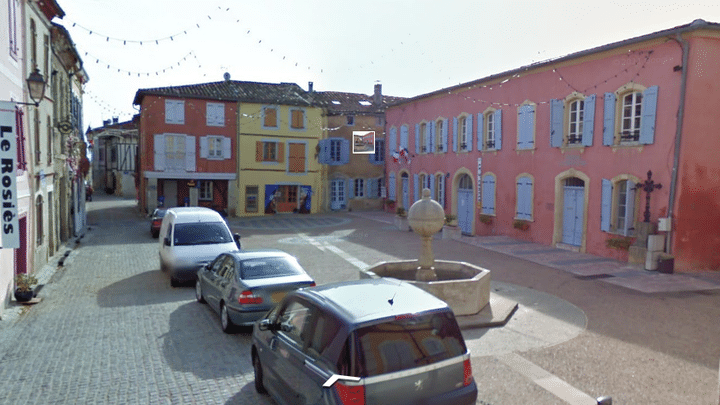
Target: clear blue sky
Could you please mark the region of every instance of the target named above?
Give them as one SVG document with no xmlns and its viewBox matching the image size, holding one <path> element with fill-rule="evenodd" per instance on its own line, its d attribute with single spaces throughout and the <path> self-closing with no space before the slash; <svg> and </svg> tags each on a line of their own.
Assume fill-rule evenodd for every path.
<svg viewBox="0 0 720 405">
<path fill-rule="evenodd" d="M 311 80 L 316 90 L 372 93 L 375 82 L 383 83 L 383 94 L 410 97 L 567 54 L 689 23 L 698 18 L 711 22 L 720 22 L 720 1 L 674 1 L 590 2 L 561 0 L 541 1 L 483 1 L 369 0 L 355 1 L 333 0 L 258 0 L 254 1 L 188 0 L 57 0 L 67 15 L 60 22 L 70 31 L 90 78 L 84 99 L 85 126 L 100 127 L 103 119 L 119 116 L 121 121 L 129 119 L 136 111 L 131 104 L 137 89 L 220 81 L 228 71 L 233 80 L 269 82 L 294 82 L 305 88 Z"/>
</svg>

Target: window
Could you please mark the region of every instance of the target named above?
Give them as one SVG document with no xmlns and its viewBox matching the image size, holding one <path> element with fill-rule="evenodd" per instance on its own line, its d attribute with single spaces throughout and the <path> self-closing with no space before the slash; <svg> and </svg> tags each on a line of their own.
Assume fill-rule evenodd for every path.
<svg viewBox="0 0 720 405">
<path fill-rule="evenodd" d="M 484 113 L 478 113 L 478 150 L 500 150 L 502 141 L 501 133 L 502 125 L 502 110 L 487 109 Z"/>
<path fill-rule="evenodd" d="M 425 153 L 429 152 L 427 145 L 428 140 L 427 127 L 427 123 L 420 123 L 418 129 L 418 134 L 419 136 L 415 139 L 418 143 L 419 150 L 417 152 L 421 153 Z"/>
<path fill-rule="evenodd" d="M 263 148 L 262 161 L 277 161 L 277 142 L 263 142 Z"/>
<path fill-rule="evenodd" d="M 341 159 L 342 144 L 341 140 L 335 139 L 334 139 L 330 141 L 330 161 L 335 162 L 339 162 Z"/>
<path fill-rule="evenodd" d="M 463 152 L 472 150 L 472 116 L 470 115 L 464 114 L 454 119 L 453 149 L 454 152 Z"/>
<path fill-rule="evenodd" d="M 379 177 L 381 178 L 376 179 L 375 184 L 376 185 L 373 190 L 373 193 L 372 197 L 380 198 L 384 197 L 383 195 L 383 191 L 385 188 L 385 180 L 383 177 Z"/>
<path fill-rule="evenodd" d="M 409 129 L 407 125 L 402 125 L 400 131 L 400 140 L 399 149 L 402 150 L 404 149 L 409 151 L 408 149 L 409 141 L 408 136 L 409 138 Z"/>
<path fill-rule="evenodd" d="M 245 191 L 245 212 L 258 212 L 258 186 L 246 186 Z"/>
<path fill-rule="evenodd" d="M 322 164 L 335 165 L 343 165 L 349 163 L 350 147 L 350 142 L 348 139 L 338 138 L 331 138 L 327 139 L 319 140 L 319 146 L 320 148 L 318 156 L 318 162 Z"/>
<path fill-rule="evenodd" d="M 219 136 L 209 136 L 201 138 L 201 157 L 212 159 L 219 159 L 230 158 L 230 138 L 227 138 Z"/>
<path fill-rule="evenodd" d="M 305 153 L 306 143 L 288 143 L 288 172 L 293 173 L 304 173 L 306 170 Z"/>
<path fill-rule="evenodd" d="M 49 63 L 50 59 L 50 44 L 49 35 L 43 35 L 43 66 L 44 76 L 46 79 L 50 77 Z"/>
<path fill-rule="evenodd" d="M 51 122 L 52 122 L 50 116 L 47 116 L 46 125 L 47 150 L 47 165 L 52 167 L 53 161 L 52 163 L 53 155 L 53 131 Z"/>
<path fill-rule="evenodd" d="M 435 177 L 435 194 L 433 198 L 444 208 L 446 207 L 445 200 L 445 178 L 444 174 L 437 174 Z"/>
<path fill-rule="evenodd" d="M 442 119 L 435 122 L 435 130 L 434 134 L 436 149 L 435 147 L 435 152 L 442 152 L 446 151 L 447 139 L 447 120 Z"/>
<path fill-rule="evenodd" d="M 352 115 L 348 115 L 346 118 L 347 125 L 349 126 L 353 126 L 354 124 L 354 116 Z"/>
<path fill-rule="evenodd" d="M 309 307 L 297 301 L 291 301 L 278 315 L 278 322 L 283 325 L 282 332 L 280 332 L 296 343 L 300 347 L 304 346 L 306 336 L 308 332 L 312 327 L 311 319 L 311 312 Z"/>
<path fill-rule="evenodd" d="M 595 94 L 585 97 L 578 93 L 573 93 L 564 100 L 551 100 L 551 123 L 550 142 L 552 147 L 592 146 L 594 129 Z"/>
<path fill-rule="evenodd" d="M 155 170 L 160 171 L 166 170 L 171 171 L 195 171 L 195 150 L 195 138 L 180 134 L 156 134 L 154 137 L 154 166 Z"/>
<path fill-rule="evenodd" d="M 223 103 L 212 103 L 208 102 L 206 105 L 206 125 L 208 126 L 223 127 L 225 123 L 225 107 Z"/>
<path fill-rule="evenodd" d="M 531 104 L 524 104 L 518 108 L 518 127 L 517 150 L 534 149 L 535 125 L 535 105 Z"/>
<path fill-rule="evenodd" d="M 336 317 L 327 315 L 322 313 L 319 313 L 314 322 L 315 325 L 311 340 L 308 346 L 308 353 L 313 357 L 325 356 L 326 355 L 325 351 L 333 340 L 340 330 L 340 324 Z"/>
<path fill-rule="evenodd" d="M 359 178 L 354 180 L 354 195 L 356 198 L 360 198 L 364 197 L 364 179 Z"/>
<path fill-rule="evenodd" d="M 496 183 L 495 176 L 487 172 L 482 178 L 482 198 L 481 205 L 482 203 L 481 213 L 487 215 L 495 215 L 495 185 Z"/>
<path fill-rule="evenodd" d="M 636 215 L 636 200 L 637 196 L 636 187 L 637 182 L 629 176 L 624 175 L 617 177 L 615 181 L 604 179 L 602 181 L 602 195 L 601 230 L 607 232 L 629 236 L 634 235 Z"/>
<path fill-rule="evenodd" d="M 213 185 L 212 181 L 199 181 L 199 200 L 204 201 L 213 201 Z"/>
<path fill-rule="evenodd" d="M 175 223 L 173 235 L 174 241 L 173 246 L 183 246 L 209 244 L 228 243 L 233 242 L 233 238 L 224 222 L 197 222 L 193 223 Z"/>
<path fill-rule="evenodd" d="M 291 109 L 290 111 L 291 125 L 291 129 L 305 129 L 305 115 L 303 110 L 299 109 Z"/>
<path fill-rule="evenodd" d="M 263 107 L 263 128 L 278 128 L 277 119 L 277 107 Z"/>
<path fill-rule="evenodd" d="M 183 135 L 165 135 L 165 170 L 185 170 L 186 141 L 186 137 Z"/>
<path fill-rule="evenodd" d="M 466 117 L 461 117 L 458 122 L 459 138 L 460 136 L 459 145 L 459 150 L 466 150 L 467 148 L 467 121 Z"/>
<path fill-rule="evenodd" d="M 654 140 L 658 93 L 658 86 L 654 86 L 644 89 L 639 85 L 633 83 L 622 87 L 615 93 L 606 93 L 604 100 L 604 116 L 603 145 L 613 146 L 622 145 L 653 144 Z"/>
<path fill-rule="evenodd" d="M 533 179 L 528 175 L 520 175 L 517 180 L 517 186 L 516 219 L 525 220 L 533 220 Z"/>
<path fill-rule="evenodd" d="M 165 99 L 165 124 L 184 124 L 184 101 L 180 100 L 171 100 Z"/>
<path fill-rule="evenodd" d="M 36 242 L 37 246 L 42 245 L 43 241 L 43 198 L 41 194 L 36 197 L 35 207 L 36 223 Z"/>
<path fill-rule="evenodd" d="M 9 41 L 9 54 L 13 59 L 17 60 L 19 51 L 19 45 L 17 36 L 18 28 L 18 20 L 17 13 L 18 5 L 17 0 L 9 0 L 9 33 L 8 37 Z"/>
<path fill-rule="evenodd" d="M 374 164 L 383 164 L 385 160 L 384 157 L 384 139 L 375 139 L 375 148 L 374 153 L 368 156 L 369 161 Z"/>
</svg>

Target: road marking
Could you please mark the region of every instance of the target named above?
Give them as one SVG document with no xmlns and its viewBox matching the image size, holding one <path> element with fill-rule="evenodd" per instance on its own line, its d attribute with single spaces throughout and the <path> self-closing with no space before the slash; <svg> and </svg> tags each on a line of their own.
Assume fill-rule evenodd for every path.
<svg viewBox="0 0 720 405">
<path fill-rule="evenodd" d="M 597 400 L 593 398 L 552 374 L 517 354 L 513 353 L 509 353 L 501 355 L 495 356 L 496 358 L 549 392 L 566 402 L 573 405 L 597 405 Z"/>
<path fill-rule="evenodd" d="M 313 238 L 304 233 L 298 233 L 298 237 L 299 235 L 300 237 L 319 249 L 324 252 L 325 251 L 325 247 L 319 242 Z"/>
<path fill-rule="evenodd" d="M 355 266 L 360 269 L 365 269 L 370 266 L 366 263 L 350 255 L 339 248 L 333 245 L 326 243 L 325 248 L 332 251 L 338 255 L 342 258 Z"/>
</svg>

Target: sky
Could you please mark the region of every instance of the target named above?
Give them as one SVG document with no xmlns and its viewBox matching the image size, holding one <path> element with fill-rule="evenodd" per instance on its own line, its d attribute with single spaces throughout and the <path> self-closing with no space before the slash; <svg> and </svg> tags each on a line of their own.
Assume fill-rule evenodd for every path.
<svg viewBox="0 0 720 405">
<path fill-rule="evenodd" d="M 311 81 L 316 91 L 333 91 L 372 94 L 375 83 L 381 83 L 384 95 L 411 97 L 603 45 L 690 23 L 696 19 L 720 23 L 720 3 L 716 0 L 690 1 L 615 1 L 589 2 L 574 0 L 528 1 L 390 0 L 56 0 L 67 16 L 56 21 L 68 29 L 89 75 L 83 99 L 85 127 L 99 128 L 104 120 L 117 116 L 122 123 L 138 112 L 132 102 L 138 89 L 223 81 L 223 73 L 229 73 L 232 80 L 273 83 L 292 82 L 306 89 Z"/>
</svg>

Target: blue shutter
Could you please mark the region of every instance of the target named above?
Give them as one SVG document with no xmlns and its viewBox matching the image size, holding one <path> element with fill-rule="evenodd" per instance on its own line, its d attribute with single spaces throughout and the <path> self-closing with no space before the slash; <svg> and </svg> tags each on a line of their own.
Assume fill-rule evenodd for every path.
<svg viewBox="0 0 720 405">
<path fill-rule="evenodd" d="M 519 219 L 532 220 L 532 180 L 528 177 L 522 177 L 518 179 L 517 190 L 517 218 Z"/>
<path fill-rule="evenodd" d="M 583 146 L 592 146 L 593 142 L 594 132 L 594 119 L 595 107 L 596 95 L 593 94 L 585 98 L 584 103 L 583 123 L 582 142 Z"/>
<path fill-rule="evenodd" d="M 487 174 L 483 177 L 482 188 L 482 213 L 484 214 L 493 215 L 495 212 L 495 203 L 494 199 L 495 193 L 495 179 L 491 174 Z"/>
<path fill-rule="evenodd" d="M 436 176 L 432 175 L 430 177 L 430 182 L 431 198 L 434 199 L 435 199 L 436 180 Z"/>
<path fill-rule="evenodd" d="M 421 150 L 420 145 L 420 124 L 415 124 L 415 150 L 416 154 L 419 154 Z"/>
<path fill-rule="evenodd" d="M 348 198 L 354 198 L 355 194 L 355 179 L 351 179 L 353 178 L 349 179 L 347 183 L 348 185 L 346 194 Z"/>
<path fill-rule="evenodd" d="M 601 231 L 609 232 L 610 228 L 611 214 L 612 188 L 612 182 L 606 179 L 602 179 L 601 209 Z"/>
<path fill-rule="evenodd" d="M 614 144 L 615 120 L 615 113 L 616 97 L 614 93 L 605 93 L 604 98 L 604 107 L 603 130 L 603 145 L 610 146 Z"/>
<path fill-rule="evenodd" d="M 454 124 L 453 133 L 453 148 L 452 148 L 454 152 L 457 152 L 458 134 L 458 121 L 457 117 L 453 117 L 453 126 Z"/>
<path fill-rule="evenodd" d="M 535 107 L 529 104 L 527 104 L 520 107 L 518 114 L 519 115 L 518 122 L 519 127 L 518 142 L 517 149 L 531 149 L 534 143 L 533 136 L 534 117 Z"/>
<path fill-rule="evenodd" d="M 634 226 L 635 202 L 636 184 L 629 180 L 626 183 L 626 200 L 625 223 L 624 236 L 630 236 L 631 230 Z"/>
<path fill-rule="evenodd" d="M 643 92 L 641 124 L 639 142 L 642 144 L 650 144 L 654 143 L 654 138 L 656 115 L 658 92 L 658 86 L 653 86 L 648 88 Z"/>
<path fill-rule="evenodd" d="M 500 151 L 502 143 L 502 110 L 498 110 L 494 112 L 494 119 L 495 141 L 495 149 Z"/>
<path fill-rule="evenodd" d="M 328 162 L 329 152 L 328 150 L 330 141 L 327 139 L 321 139 L 318 143 L 319 146 L 318 163 L 323 164 L 327 164 Z"/>
<path fill-rule="evenodd" d="M 550 147 L 561 147 L 563 142 L 564 103 L 562 100 L 553 99 L 551 102 L 551 119 L 550 142 Z"/>
<path fill-rule="evenodd" d="M 396 179 L 395 174 L 394 172 L 389 174 L 387 189 L 388 189 L 388 199 L 396 201 Z"/>
<path fill-rule="evenodd" d="M 349 140 L 345 139 L 340 139 L 341 145 L 341 158 L 340 165 L 349 164 L 350 146 Z"/>
<path fill-rule="evenodd" d="M 484 132 L 484 117 L 483 113 L 478 113 L 477 116 L 477 150 L 479 151 L 483 150 L 483 143 L 485 135 Z"/>
<path fill-rule="evenodd" d="M 428 153 L 433 152 L 434 152 L 435 140 L 435 121 L 431 121 L 433 122 L 428 123 L 429 127 L 429 134 L 427 144 L 428 142 L 427 149 Z"/>
<path fill-rule="evenodd" d="M 442 123 L 442 151 L 444 152 L 448 152 L 449 148 L 448 147 L 448 120 L 443 118 Z"/>
<path fill-rule="evenodd" d="M 413 202 L 418 200 L 419 198 L 419 192 L 420 188 L 419 181 L 419 176 L 418 174 L 414 174 L 414 200 Z"/>
<path fill-rule="evenodd" d="M 473 139 L 473 115 L 468 115 L 466 118 L 467 141 L 467 151 L 472 151 Z"/>
<path fill-rule="evenodd" d="M 389 136 L 389 139 L 387 147 L 388 154 L 390 155 L 395 151 L 398 149 L 397 146 L 397 129 L 395 128 L 391 128 Z"/>
</svg>

